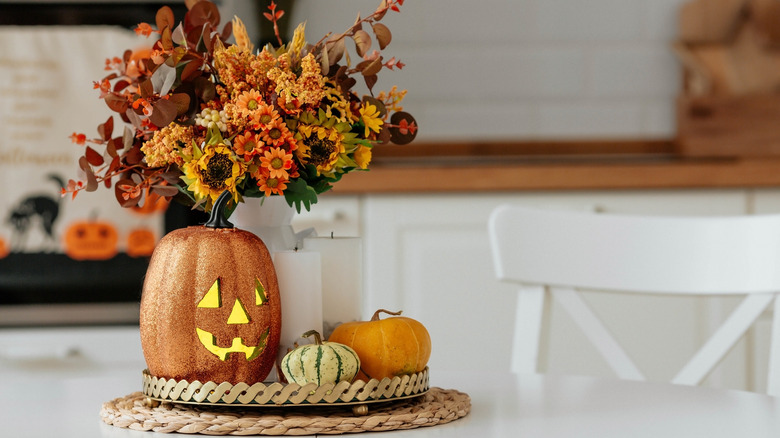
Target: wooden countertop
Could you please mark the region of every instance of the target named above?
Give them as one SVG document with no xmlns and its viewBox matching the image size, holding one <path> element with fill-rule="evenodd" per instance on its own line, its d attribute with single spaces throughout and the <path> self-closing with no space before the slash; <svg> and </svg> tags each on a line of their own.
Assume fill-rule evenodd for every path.
<svg viewBox="0 0 780 438">
<path fill-rule="evenodd" d="M 477 143 L 448 143 L 376 146 L 369 172 L 354 172 L 345 176 L 333 189 L 334 194 L 433 192 L 460 192 L 550 190 L 708 188 L 780 187 L 780 157 L 763 156 L 735 157 L 680 156 L 672 140 L 621 141 Z"/>
</svg>

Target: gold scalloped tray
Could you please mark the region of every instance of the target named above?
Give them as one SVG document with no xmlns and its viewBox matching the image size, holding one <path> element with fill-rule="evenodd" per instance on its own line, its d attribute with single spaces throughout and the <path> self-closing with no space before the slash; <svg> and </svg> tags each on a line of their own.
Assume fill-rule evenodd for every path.
<svg viewBox="0 0 780 438">
<path fill-rule="evenodd" d="M 217 383 L 210 381 L 205 383 L 161 378 L 150 375 L 147 369 L 143 373 L 143 394 L 152 400 L 164 402 L 227 406 L 254 406 L 259 407 L 364 405 L 368 403 L 386 402 L 420 396 L 429 390 L 428 367 L 416 374 L 378 380 L 332 383 L 319 386 L 314 383 L 310 383 L 303 386 L 293 383 L 267 382 L 250 385 L 242 382 L 234 385 L 227 382 Z"/>
</svg>

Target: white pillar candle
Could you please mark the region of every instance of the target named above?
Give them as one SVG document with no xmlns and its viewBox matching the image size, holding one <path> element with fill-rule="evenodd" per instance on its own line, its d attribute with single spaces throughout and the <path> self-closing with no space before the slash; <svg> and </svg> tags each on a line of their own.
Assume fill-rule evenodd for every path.
<svg viewBox="0 0 780 438">
<path fill-rule="evenodd" d="M 325 330 L 325 337 L 329 336 L 333 329 L 340 323 L 360 320 L 362 311 L 362 239 L 355 237 L 315 237 L 304 239 L 303 246 L 305 251 L 319 253 L 321 257 L 322 275 L 323 322 Z"/>
<path fill-rule="evenodd" d="M 293 348 L 295 343 L 309 343 L 309 340 L 305 340 L 300 336 L 308 330 L 318 330 L 321 334 L 323 329 L 322 312 L 322 288 L 321 263 L 319 253 L 298 251 L 281 251 L 273 253 L 273 261 L 276 271 L 280 290 L 282 310 L 282 327 L 281 331 L 279 356 L 283 357 L 289 349 Z"/>
</svg>

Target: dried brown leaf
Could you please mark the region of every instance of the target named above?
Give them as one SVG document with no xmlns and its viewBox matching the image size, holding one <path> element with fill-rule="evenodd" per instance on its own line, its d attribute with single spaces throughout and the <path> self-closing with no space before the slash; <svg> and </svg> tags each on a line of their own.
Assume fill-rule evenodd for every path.
<svg viewBox="0 0 780 438">
<path fill-rule="evenodd" d="M 150 122 L 159 127 L 167 126 L 169 124 L 175 119 L 178 113 L 177 104 L 169 100 L 161 99 L 152 104 L 153 109 L 152 113 L 149 117 Z"/>
<path fill-rule="evenodd" d="M 126 99 L 113 94 L 109 94 L 105 96 L 104 100 L 110 109 L 121 114 L 125 112 L 129 107 L 128 103 Z"/>
<path fill-rule="evenodd" d="M 381 20 L 387 12 L 388 10 L 387 4 L 387 0 L 382 0 L 376 10 L 374 16 L 376 20 Z"/>
<path fill-rule="evenodd" d="M 154 94 L 154 85 L 151 78 L 149 78 L 139 83 L 139 91 L 142 98 L 148 98 Z"/>
<path fill-rule="evenodd" d="M 167 27 L 162 30 L 160 38 L 160 43 L 164 50 L 168 51 L 173 49 L 174 47 L 172 35 L 172 28 Z"/>
<path fill-rule="evenodd" d="M 200 27 L 209 22 L 213 27 L 217 27 L 220 21 L 220 15 L 217 6 L 210 2 L 205 1 L 201 1 L 192 6 L 187 14 L 190 23 L 195 27 Z"/>
<path fill-rule="evenodd" d="M 163 197 L 171 197 L 175 196 L 179 194 L 179 190 L 176 186 L 164 185 L 154 185 L 151 190 L 156 194 Z"/>
<path fill-rule="evenodd" d="M 375 35 L 381 51 L 382 50 L 389 45 L 392 39 L 392 35 L 388 27 L 383 24 L 379 23 L 375 23 L 371 26 Z"/>
<path fill-rule="evenodd" d="M 169 100 L 176 105 L 176 109 L 177 115 L 181 115 L 187 113 L 189 109 L 190 105 L 190 96 L 185 93 L 176 93 L 171 96 Z"/>
<path fill-rule="evenodd" d="M 157 12 L 155 17 L 157 29 L 160 30 L 166 27 L 173 29 L 175 23 L 174 16 L 173 12 L 171 8 L 167 6 L 162 6 Z"/>
<path fill-rule="evenodd" d="M 346 49 L 345 40 L 344 38 L 339 38 L 334 40 L 330 40 L 325 43 L 325 46 L 327 50 L 329 62 L 330 65 L 334 65 L 340 61 L 343 56 Z"/>
<path fill-rule="evenodd" d="M 107 141 L 111 138 L 113 131 L 114 124 L 113 123 L 113 116 L 109 116 L 109 117 L 106 121 L 98 126 L 98 132 L 102 140 Z"/>
<path fill-rule="evenodd" d="M 369 76 L 364 76 L 364 79 L 368 89 L 371 91 L 373 87 L 376 83 L 378 79 L 378 75 L 371 75 Z"/>
<path fill-rule="evenodd" d="M 203 59 L 193 59 L 186 64 L 183 69 L 181 73 L 181 80 L 186 81 L 190 79 L 200 72 L 200 69 L 203 65 Z"/>
<path fill-rule="evenodd" d="M 355 43 L 356 47 L 357 54 L 362 57 L 366 54 L 371 47 L 371 39 L 369 34 L 363 30 L 357 30 L 352 37 Z"/>
<path fill-rule="evenodd" d="M 360 63 L 355 68 L 360 71 L 363 76 L 375 76 L 382 68 L 382 58 L 378 58 L 371 61 L 364 61 Z"/>
<path fill-rule="evenodd" d="M 104 160 L 102 156 L 90 146 L 86 146 L 85 151 L 85 156 L 89 164 L 93 166 L 99 166 L 103 164 Z"/>
</svg>

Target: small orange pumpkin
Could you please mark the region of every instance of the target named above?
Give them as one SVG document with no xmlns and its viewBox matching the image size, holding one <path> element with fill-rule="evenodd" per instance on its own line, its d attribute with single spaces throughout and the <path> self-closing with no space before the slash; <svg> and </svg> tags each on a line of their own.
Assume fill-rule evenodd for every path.
<svg viewBox="0 0 780 438">
<path fill-rule="evenodd" d="M 146 228 L 138 228 L 133 230 L 128 234 L 127 241 L 127 248 L 126 253 L 131 257 L 144 257 L 149 256 L 153 253 L 157 240 L 154 232 Z"/>
<path fill-rule="evenodd" d="M 245 383 L 251 385 L 264 380 L 272 369 L 277 356 L 281 327 L 281 303 L 276 275 L 270 254 L 262 240 L 252 233 L 234 228 L 222 215 L 230 195 L 226 190 L 214 204 L 209 220 L 202 226 L 192 226 L 172 231 L 159 241 L 151 258 L 143 286 L 140 313 L 140 329 L 142 349 L 150 373 L 157 377 L 186 381 Z"/>
<path fill-rule="evenodd" d="M 411 318 L 398 316 L 401 312 L 391 312 L 380 308 L 375 312 L 370 321 L 361 321 L 344 323 L 336 327 L 329 338 L 329 342 L 337 342 L 348 346 L 356 351 L 361 363 L 360 371 L 355 379 L 367 381 L 373 378 L 380 380 L 384 378 L 416 373 L 425 369 L 431 353 L 431 340 L 427 329 L 419 322 Z M 382 320 L 378 319 L 381 312 L 396 316 Z"/>
<path fill-rule="evenodd" d="M 94 220 L 90 221 L 76 221 L 67 228 L 63 237 L 64 251 L 71 258 L 77 260 L 104 260 L 112 258 L 117 254 L 118 232 L 114 225 L 108 222 Z"/>
</svg>

